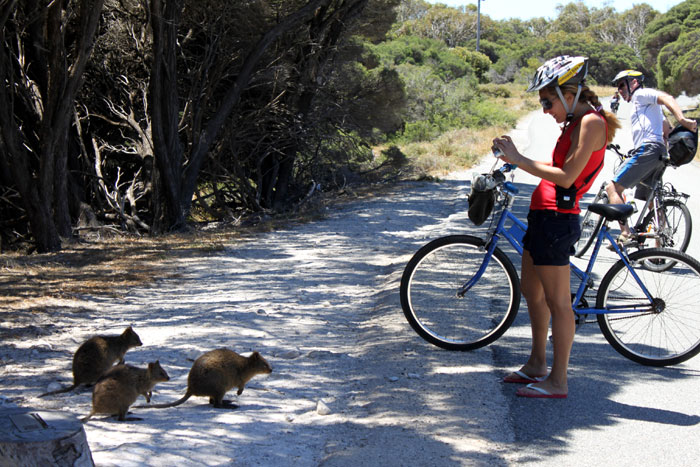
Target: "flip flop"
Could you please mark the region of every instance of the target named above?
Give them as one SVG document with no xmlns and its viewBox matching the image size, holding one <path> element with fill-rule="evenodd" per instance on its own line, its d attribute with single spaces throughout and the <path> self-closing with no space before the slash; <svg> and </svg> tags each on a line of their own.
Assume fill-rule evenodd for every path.
<svg viewBox="0 0 700 467">
<path fill-rule="evenodd" d="M 563 399 L 567 398 L 567 394 L 557 394 L 551 393 L 543 388 L 537 387 L 533 385 L 535 383 L 530 383 L 525 386 L 525 388 L 536 392 L 534 393 L 528 393 L 522 392 L 523 387 L 516 392 L 516 396 L 530 398 L 544 398 L 559 399 Z"/>
<path fill-rule="evenodd" d="M 515 370 L 512 374 L 516 375 L 516 377 L 510 377 L 506 376 L 501 382 L 505 383 L 526 384 L 535 382 L 539 382 L 545 379 L 547 376 L 532 377 L 526 374 L 520 370 Z"/>
</svg>

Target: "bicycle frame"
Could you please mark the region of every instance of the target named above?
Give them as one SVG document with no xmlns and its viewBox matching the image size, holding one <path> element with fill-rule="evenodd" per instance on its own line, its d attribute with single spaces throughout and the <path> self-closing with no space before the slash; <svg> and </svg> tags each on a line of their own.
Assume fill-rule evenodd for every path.
<svg viewBox="0 0 700 467">
<path fill-rule="evenodd" d="M 648 211 L 652 211 L 653 213 L 656 224 L 658 225 L 659 221 L 659 210 L 663 196 L 662 192 L 663 190 L 663 174 L 665 171 L 665 167 L 663 167 L 655 174 L 650 185 L 650 192 L 646 201 L 639 213 L 635 224 L 635 228 L 641 226 Z"/>
<path fill-rule="evenodd" d="M 457 295 L 461 297 L 480 279 L 486 270 L 501 237 L 506 239 L 519 255 L 523 254 L 522 239 L 528 226 L 515 216 L 510 209 L 518 190 L 510 184 L 506 183 L 501 188 L 504 199 L 501 204 L 503 208 L 498 216 L 498 221 L 494 230 L 488 236 L 486 242 L 486 255 L 476 274 L 458 290 Z M 598 234 L 594 248 L 585 270 L 581 269 L 571 262 L 569 263 L 571 270 L 580 282 L 573 300 L 574 305 L 580 303 L 587 289 L 593 288 L 592 270 L 605 238 L 613 245 L 616 252 L 649 301 L 648 311 L 653 311 L 653 298 L 644 284 L 629 263 L 627 256 L 616 243 L 610 232 L 608 221 L 604 221 Z M 620 306 L 613 309 L 608 308 L 580 307 L 572 305 L 574 312 L 579 315 L 588 314 L 603 314 L 636 312 L 643 311 L 638 307 Z M 506 224 L 509 220 L 512 224 L 507 229 Z"/>
<path fill-rule="evenodd" d="M 663 166 L 657 169 L 648 185 L 641 181 L 640 184 L 648 187 L 650 191 L 647 199 L 644 205 L 639 212 L 633 228 L 638 231 L 641 227 L 648 212 L 653 212 L 655 225 L 660 225 L 659 213 L 665 199 L 672 198 L 685 201 L 688 197 L 688 195 L 678 192 L 671 186 L 671 191 L 665 190 L 664 187 L 663 177 L 669 165 L 666 161 Z M 622 164 L 630 155 L 619 152 L 619 147 L 609 145 L 608 149 L 616 153 Z M 654 238 L 658 237 L 658 233 L 650 235 L 646 232 L 638 232 L 647 238 Z M 601 190 L 604 190 L 606 183 L 602 183 Z"/>
</svg>

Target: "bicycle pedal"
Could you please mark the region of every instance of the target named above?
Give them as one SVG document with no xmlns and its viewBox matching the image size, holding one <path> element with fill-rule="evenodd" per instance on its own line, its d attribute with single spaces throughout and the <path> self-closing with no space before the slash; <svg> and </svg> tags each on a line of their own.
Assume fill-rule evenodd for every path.
<svg viewBox="0 0 700 467">
<path fill-rule="evenodd" d="M 580 327 L 587 323 L 586 319 L 587 321 L 588 314 L 578 314 L 576 315 L 575 324 L 575 332 L 577 332 Z"/>
</svg>

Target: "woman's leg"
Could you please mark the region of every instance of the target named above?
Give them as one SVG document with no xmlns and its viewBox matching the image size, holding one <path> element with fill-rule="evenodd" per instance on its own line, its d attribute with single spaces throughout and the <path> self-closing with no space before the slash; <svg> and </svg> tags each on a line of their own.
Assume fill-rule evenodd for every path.
<svg viewBox="0 0 700 467">
<path fill-rule="evenodd" d="M 575 331 L 575 317 L 571 306 L 570 283 L 570 266 L 532 266 L 533 271 L 542 290 L 547 309 L 551 314 L 553 342 L 553 359 L 551 371 L 547 379 L 534 385 L 554 394 L 564 394 L 568 393 L 567 378 L 567 369 Z M 534 328 L 533 329 L 533 352 L 535 347 Z M 522 391 L 530 391 L 523 387 Z M 531 303 L 528 299 L 528 308 Z"/>
<path fill-rule="evenodd" d="M 545 298 L 544 287 L 537 273 L 530 254 L 528 250 L 524 250 L 522 258 L 521 277 L 521 291 L 527 303 L 531 325 L 532 341 L 531 352 L 527 362 L 520 370 L 526 374 L 534 377 L 547 375 L 546 348 L 550 317 L 550 311 Z"/>
</svg>

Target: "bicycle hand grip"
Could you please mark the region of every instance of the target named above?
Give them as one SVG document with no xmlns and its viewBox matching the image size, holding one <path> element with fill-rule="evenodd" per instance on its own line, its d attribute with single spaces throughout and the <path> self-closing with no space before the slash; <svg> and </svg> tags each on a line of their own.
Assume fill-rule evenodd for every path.
<svg viewBox="0 0 700 467">
<path fill-rule="evenodd" d="M 505 182 L 503 186 L 509 192 L 513 194 L 517 194 L 519 193 L 519 189 L 511 182 Z"/>
</svg>

